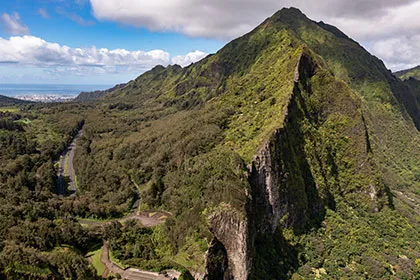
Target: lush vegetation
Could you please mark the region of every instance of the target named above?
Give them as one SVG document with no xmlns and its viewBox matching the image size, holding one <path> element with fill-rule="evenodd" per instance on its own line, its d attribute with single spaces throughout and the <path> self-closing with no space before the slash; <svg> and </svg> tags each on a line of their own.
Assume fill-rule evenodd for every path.
<svg viewBox="0 0 420 280">
<path fill-rule="evenodd" d="M 86 257 L 91 258 L 92 265 L 93 265 L 96 271 L 98 276 L 102 276 L 105 271 L 106 268 L 104 264 L 102 263 L 101 258 L 102 250 L 102 246 L 101 248 L 94 251 L 88 253 Z"/>
<path fill-rule="evenodd" d="M 80 224 L 60 207 L 62 201 L 55 195 L 56 189 L 56 171 L 53 164 L 79 128 L 82 121 L 77 114 L 68 112 L 60 116 L 55 111 L 67 110 L 58 106 L 50 107 L 27 105 L 18 110 L 6 110 L 0 113 L 0 220 L 1 227 L 0 236 L 0 276 L 12 279 L 43 279 L 48 276 L 63 278 L 93 279 L 93 272 L 85 258 L 79 253 L 86 250 L 92 242 L 97 242 L 95 236 L 82 228 Z"/>
<path fill-rule="evenodd" d="M 11 106 L 23 104 L 30 104 L 31 102 L 8 97 L 6 96 L 0 95 L 0 106 Z"/>
<path fill-rule="evenodd" d="M 203 274 L 206 268 L 205 255 L 210 243 L 216 241 L 214 225 L 210 224 L 209 217 L 223 212 L 239 223 L 248 220 L 254 247 L 249 250 L 253 261 L 250 278 L 255 279 L 338 279 L 414 279 L 420 275 L 420 209 L 420 149 L 418 88 L 406 85 L 391 74 L 382 63 L 334 27 L 310 21 L 296 9 L 280 11 L 250 33 L 230 43 L 216 54 L 185 68 L 177 66 L 158 66 L 125 85 L 105 93 L 96 93 L 102 99 L 82 104 L 75 103 L 40 105 L 28 104 L 6 109 L 0 114 L 0 222 L 1 276 L 12 279 L 68 278 L 93 279 L 102 271 L 98 250 L 92 256 L 97 273 L 84 257 L 107 241 L 115 262 L 148 270 L 159 271 L 173 268 L 182 271 L 185 279 L 191 279 L 188 270 Z M 252 165 L 256 155 L 265 149 L 271 153 L 277 173 L 283 215 L 272 231 L 266 229 L 271 221 L 263 187 L 258 180 L 252 181 Z M 76 197 L 57 197 L 55 162 L 81 128 L 84 134 L 78 141 L 74 165 L 79 183 Z M 132 211 L 138 198 L 141 210 L 165 210 L 172 214 L 163 225 L 147 228 L 135 220 L 118 221 Z M 212 256 L 216 267 L 227 252 L 221 244 L 221 255 Z M 104 224 L 82 227 L 76 218 Z"/>
<path fill-rule="evenodd" d="M 395 73 L 396 76 L 403 80 L 408 80 L 409 78 L 413 78 L 419 80 L 420 80 L 420 66 L 418 66 L 410 69 L 399 71 Z"/>
</svg>

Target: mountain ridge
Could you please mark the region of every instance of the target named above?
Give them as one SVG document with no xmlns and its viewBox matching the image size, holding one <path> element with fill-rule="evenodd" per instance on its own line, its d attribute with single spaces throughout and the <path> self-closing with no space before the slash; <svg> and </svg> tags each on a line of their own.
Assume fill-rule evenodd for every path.
<svg viewBox="0 0 420 280">
<path fill-rule="evenodd" d="M 413 78 L 419 80 L 420 80 L 420 66 L 416 66 L 416 67 L 404 70 L 398 71 L 394 73 L 395 75 L 396 76 L 403 80 L 408 80 L 409 78 Z"/>
<path fill-rule="evenodd" d="M 234 40 L 214 54 L 184 68 L 178 65 L 156 66 L 119 89 L 86 97 L 101 97 L 91 102 L 50 103 L 24 107 L 17 113 L 12 110 L 1 114 L 0 185 L 0 278 L 19 279 L 65 279 L 97 279 L 96 274 L 105 275 L 96 262 L 102 253 L 96 250 L 106 242 L 106 249 L 119 264 L 151 271 L 178 270 L 182 279 L 212 280 L 307 279 L 416 279 L 420 276 L 420 140 L 417 99 L 420 87 L 416 80 L 401 81 L 386 68 L 383 62 L 335 27 L 322 22 L 314 22 L 296 8 L 285 8 L 277 12 L 249 33 Z M 79 135 L 73 161 L 76 176 L 77 194 L 69 197 L 56 195 L 57 169 L 54 164 L 71 144 L 75 135 Z M 151 218 L 155 221 L 155 226 L 145 227 L 140 221 Z M 95 268 L 88 263 L 91 255 Z"/>
<path fill-rule="evenodd" d="M 406 223 L 394 224 L 392 218 L 417 224 L 416 219 L 406 213 L 411 206 L 394 194 L 398 191 L 418 201 L 416 180 L 419 156 L 418 145 L 419 110 L 411 89 L 395 78 L 382 62 L 336 28 L 312 21 L 296 9 L 282 9 L 249 33 L 231 42 L 215 54 L 185 68 L 177 66 L 157 66 L 121 88 L 108 94 L 101 100 L 101 108 L 122 108 L 104 113 L 118 116 L 135 127 L 113 127 L 115 140 L 125 150 L 141 150 L 143 155 L 125 155 L 134 178 L 151 187 L 140 194 L 149 207 L 163 208 L 175 213 L 168 231 L 179 233 L 170 242 L 179 254 L 198 244 L 204 235 L 210 247 L 204 260 L 197 255 L 197 262 L 187 268 L 207 274 L 208 279 L 258 279 L 287 278 L 294 274 L 310 277 L 312 269 L 321 269 L 317 263 L 325 263 L 324 270 L 332 277 L 360 277 L 365 270 L 376 277 L 390 276 L 385 267 L 401 253 L 410 254 L 407 266 L 413 268 L 416 254 L 405 252 L 388 233 L 388 229 L 377 223 L 377 217 L 389 222 L 393 230 Z M 375 225 L 371 233 L 376 238 L 384 238 L 396 246 L 392 253 L 384 253 L 378 244 L 363 250 L 366 245 L 359 233 L 346 234 L 344 228 L 361 228 L 360 234 L 366 234 L 370 225 Z M 322 252 L 316 256 L 311 253 L 321 243 L 330 244 L 334 250 L 318 249 Z M 87 129 L 93 131 L 105 125 L 87 121 Z M 340 244 L 332 244 L 325 231 L 340 239 Z M 416 230 L 405 228 L 408 240 L 415 235 Z M 101 138 L 93 136 L 88 140 L 101 146 Z M 78 170 L 82 174 L 91 174 L 86 164 Z M 192 242 L 190 228 L 197 228 L 196 240 Z M 80 175 L 82 185 L 92 179 L 87 175 Z M 299 239 L 305 240 L 308 250 L 301 250 Z M 99 160 L 99 155 L 86 155 L 91 161 Z M 329 264 L 327 259 L 340 260 L 340 265 Z M 113 104 L 132 104 L 131 108 L 119 106 Z M 411 243 L 412 252 L 418 252 L 416 245 Z M 345 268 L 352 265 L 358 268 L 353 271 Z M 131 118 L 127 116 L 124 108 L 128 108 Z M 201 220 L 189 220 L 193 215 Z M 276 248 L 268 252 L 263 248 Z"/>
<path fill-rule="evenodd" d="M 118 84 L 111 88 L 104 90 L 98 90 L 90 92 L 82 92 L 78 94 L 78 96 L 72 101 L 79 102 L 87 102 L 97 100 L 112 92 L 125 87 L 126 85 L 126 83 L 121 83 L 123 84 Z"/>
</svg>

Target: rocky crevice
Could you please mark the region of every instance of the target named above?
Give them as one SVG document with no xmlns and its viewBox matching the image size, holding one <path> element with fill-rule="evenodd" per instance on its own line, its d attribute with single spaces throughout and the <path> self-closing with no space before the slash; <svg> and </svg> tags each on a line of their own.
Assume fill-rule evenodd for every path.
<svg viewBox="0 0 420 280">
<path fill-rule="evenodd" d="M 205 280 L 231 280 L 232 276 L 229 267 L 228 257 L 226 249 L 222 243 L 215 238 L 214 238 L 211 243 L 207 252 L 206 274 Z"/>
<path fill-rule="evenodd" d="M 211 244 L 206 257 L 206 279 L 221 279 L 225 280 L 234 279 L 247 279 L 250 271 L 250 265 L 251 261 L 249 251 L 250 242 L 249 241 L 249 222 L 247 217 L 226 205 L 223 209 L 216 212 L 209 218 L 210 228 L 215 237 Z M 222 274 L 223 278 L 216 278 Z"/>
</svg>

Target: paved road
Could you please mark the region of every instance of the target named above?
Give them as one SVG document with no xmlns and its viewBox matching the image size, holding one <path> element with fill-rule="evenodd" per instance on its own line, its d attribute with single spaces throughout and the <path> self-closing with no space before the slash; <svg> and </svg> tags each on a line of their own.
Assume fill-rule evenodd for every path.
<svg viewBox="0 0 420 280">
<path fill-rule="evenodd" d="M 104 243 L 102 250 L 101 257 L 101 262 L 105 265 L 106 269 L 102 276 L 105 278 L 110 274 L 116 275 L 118 273 L 123 279 L 130 280 L 162 280 L 177 279 L 180 275 L 180 273 L 176 271 L 169 271 L 166 275 L 153 272 L 145 271 L 134 268 L 123 269 L 117 265 L 111 262 L 109 258 L 109 251 L 108 244 Z M 142 212 L 138 213 L 135 210 L 133 213 L 124 217 L 120 219 L 114 219 L 123 222 L 133 219 L 139 220 L 145 227 L 152 227 L 164 223 L 166 218 L 171 216 L 172 214 L 168 212 L 162 211 L 150 212 Z M 104 225 L 113 221 L 95 221 L 83 220 L 79 222 L 83 225 L 92 226 Z"/>
<path fill-rule="evenodd" d="M 82 130 L 80 130 L 67 149 L 60 158 L 59 164 L 58 177 L 58 182 L 57 193 L 60 195 L 66 195 L 65 184 L 65 179 L 64 168 L 66 164 L 66 160 L 68 159 L 68 167 L 67 165 L 69 182 L 68 189 L 73 197 L 76 193 L 77 189 L 76 188 L 76 179 L 73 163 L 74 156 L 76 148 L 76 143 L 78 139 L 82 136 Z"/>
<path fill-rule="evenodd" d="M 124 270 L 115 264 L 110 261 L 109 257 L 109 253 L 108 244 L 104 243 L 102 250 L 101 257 L 101 261 L 106 267 L 109 272 L 115 275 L 118 274 L 120 275 L 122 279 L 131 280 L 170 280 L 179 278 L 179 273 L 175 272 L 170 272 L 166 275 L 153 272 L 145 271 L 133 268 L 129 268 Z"/>
</svg>

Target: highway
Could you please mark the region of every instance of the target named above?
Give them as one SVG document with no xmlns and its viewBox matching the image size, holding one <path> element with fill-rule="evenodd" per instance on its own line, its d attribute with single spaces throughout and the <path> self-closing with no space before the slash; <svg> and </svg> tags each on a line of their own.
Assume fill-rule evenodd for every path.
<svg viewBox="0 0 420 280">
<path fill-rule="evenodd" d="M 76 177 L 74 169 L 73 161 L 76 148 L 76 144 L 78 139 L 82 136 L 82 129 L 79 132 L 70 144 L 66 151 L 61 155 L 59 162 L 58 174 L 57 191 L 57 195 L 66 195 L 67 193 L 66 188 L 65 190 L 66 184 L 66 176 L 68 179 L 68 192 L 70 193 L 70 197 L 76 195 L 77 188 L 76 181 Z M 68 173 L 69 174 L 65 174 L 65 170 L 66 160 L 68 165 L 67 167 Z"/>
</svg>

